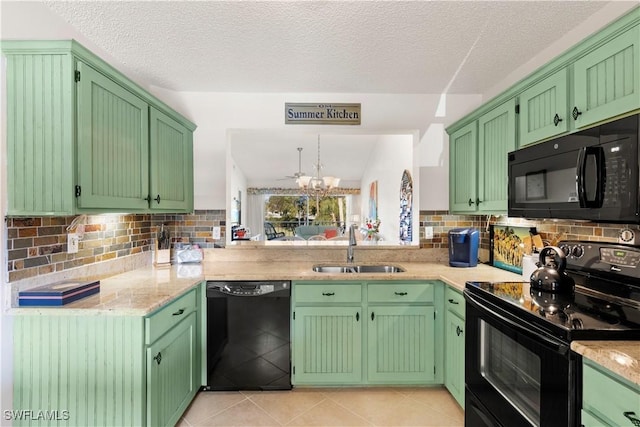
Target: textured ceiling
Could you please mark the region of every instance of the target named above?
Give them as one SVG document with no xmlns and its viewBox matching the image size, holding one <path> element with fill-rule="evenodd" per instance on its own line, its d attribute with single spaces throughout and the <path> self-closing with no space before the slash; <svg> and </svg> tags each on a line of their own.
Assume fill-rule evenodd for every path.
<svg viewBox="0 0 640 427">
<path fill-rule="evenodd" d="M 118 61 L 117 67 L 136 80 L 173 90 L 188 91 L 253 92 L 439 93 L 483 93 L 498 83 L 509 73 L 603 7 L 609 2 L 586 1 L 204 1 L 62 1 L 45 1 L 49 8 Z"/>
</svg>

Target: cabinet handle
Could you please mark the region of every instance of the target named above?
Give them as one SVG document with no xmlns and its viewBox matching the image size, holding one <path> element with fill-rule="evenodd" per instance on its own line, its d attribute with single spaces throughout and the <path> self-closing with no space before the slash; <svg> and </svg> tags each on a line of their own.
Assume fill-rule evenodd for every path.
<svg viewBox="0 0 640 427">
<path fill-rule="evenodd" d="M 159 193 L 156 198 L 154 200 L 159 204 L 161 199 Z"/>
<path fill-rule="evenodd" d="M 149 204 L 151 200 L 151 196 L 149 194 L 144 200 L 148 202 Z"/>
<path fill-rule="evenodd" d="M 468 204 L 470 206 L 472 206 L 474 203 L 472 199 L 470 198 L 469 197 Z"/>
<path fill-rule="evenodd" d="M 373 311 L 371 314 L 371 320 L 373 321 L 375 317 L 375 315 Z"/>
<path fill-rule="evenodd" d="M 325 296 L 332 296 L 336 294 L 332 292 L 330 292 L 324 293 L 323 291 L 322 295 Z"/>
<path fill-rule="evenodd" d="M 562 120 L 557 113 L 556 113 L 553 119 L 554 125 L 557 126 L 558 126 L 558 125 Z"/>
<path fill-rule="evenodd" d="M 457 325 L 456 332 L 457 336 L 460 336 L 463 332 L 463 330 L 458 326 Z"/>
<path fill-rule="evenodd" d="M 460 303 L 452 299 L 448 299 L 448 302 L 452 304 L 457 305 Z"/>
<path fill-rule="evenodd" d="M 357 312 L 356 315 L 356 321 L 359 321 L 360 315 L 359 317 L 359 312 Z"/>
<path fill-rule="evenodd" d="M 153 360 L 155 360 L 159 366 L 160 364 L 162 359 L 161 352 L 157 352 L 159 353 L 154 357 L 153 356 Z"/>
<path fill-rule="evenodd" d="M 479 207 L 480 202 L 481 203 L 483 202 L 479 200 L 479 198 L 476 199 L 476 203 Z"/>
<path fill-rule="evenodd" d="M 640 420 L 633 411 L 627 411 L 629 412 L 624 412 L 623 415 L 630 420 L 635 427 L 640 427 Z"/>
<path fill-rule="evenodd" d="M 395 295 L 401 296 L 404 296 L 408 294 L 407 292 L 395 292 L 394 291 Z"/>
<path fill-rule="evenodd" d="M 175 316 L 178 316 L 183 314 L 185 310 L 182 308 L 172 314 Z"/>
<path fill-rule="evenodd" d="M 578 118 L 582 113 L 581 111 L 577 109 L 577 106 L 574 106 L 574 109 L 572 111 L 572 116 L 574 120 L 577 120 Z"/>
</svg>

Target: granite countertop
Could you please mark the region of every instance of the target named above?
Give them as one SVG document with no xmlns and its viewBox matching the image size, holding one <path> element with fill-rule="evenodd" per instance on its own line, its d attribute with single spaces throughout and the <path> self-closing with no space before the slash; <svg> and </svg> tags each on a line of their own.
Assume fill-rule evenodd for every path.
<svg viewBox="0 0 640 427">
<path fill-rule="evenodd" d="M 636 341 L 573 341 L 570 348 L 575 352 L 609 370 L 635 384 L 640 387 L 640 342 Z"/>
<path fill-rule="evenodd" d="M 342 273 L 334 274 L 313 272 L 312 266 L 320 263 L 309 261 L 223 261 L 205 260 L 203 264 L 184 264 L 163 268 L 148 266 L 101 279 L 100 293 L 88 297 L 61 307 L 17 307 L 10 310 L 13 315 L 48 315 L 53 314 L 76 315 L 122 315 L 145 316 L 196 286 L 204 280 L 355 280 L 360 281 L 383 280 L 441 280 L 456 289 L 463 290 L 466 281 L 521 281 L 520 275 L 482 264 L 471 268 L 452 268 L 445 262 L 393 262 L 385 263 L 403 267 L 406 271 L 399 273 Z M 572 343 L 571 349 L 640 386 L 640 344 L 636 341 L 591 342 L 580 341 Z M 370 262 L 365 264 L 382 264 L 379 262 Z"/>
<path fill-rule="evenodd" d="M 49 315 L 53 314 L 76 315 L 122 315 L 143 316 L 150 313 L 191 289 L 204 280 L 202 265 L 182 264 L 172 266 L 168 268 L 157 268 L 150 266 L 104 278 L 100 278 L 100 292 L 93 295 L 65 305 L 61 307 L 17 307 L 10 310 L 11 314 L 18 315 Z"/>
<path fill-rule="evenodd" d="M 204 263 L 204 274 L 207 280 L 351 280 L 365 281 L 370 280 L 442 280 L 458 290 L 463 290 L 466 281 L 521 281 L 521 275 L 481 264 L 471 268 L 455 268 L 443 263 L 401 262 L 368 262 L 355 264 L 386 264 L 399 266 L 407 270 L 399 273 L 319 273 L 312 270 L 313 265 L 341 265 L 345 263 L 335 263 L 303 261 L 279 262 L 244 262 L 240 261 L 224 262 L 209 261 Z"/>
</svg>

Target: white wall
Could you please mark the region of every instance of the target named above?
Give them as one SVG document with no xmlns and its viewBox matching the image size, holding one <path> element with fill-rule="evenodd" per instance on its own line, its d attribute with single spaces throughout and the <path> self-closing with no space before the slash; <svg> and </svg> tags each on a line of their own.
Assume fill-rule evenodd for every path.
<svg viewBox="0 0 640 427">
<path fill-rule="evenodd" d="M 358 102 L 362 104 L 362 123 L 359 130 L 385 133 L 400 131 L 419 130 L 419 142 L 416 148 L 416 165 L 421 171 L 423 165 L 428 168 L 427 176 L 442 182 L 442 186 L 432 186 L 428 190 L 426 201 L 420 204 L 420 209 L 447 209 L 448 205 L 448 137 L 444 131 L 445 127 L 480 104 L 482 98 L 478 95 L 459 95 L 447 96 L 447 107 L 441 117 L 436 117 L 436 110 L 440 101 L 440 95 L 375 94 L 313 93 L 304 94 L 218 93 L 174 92 L 152 87 L 152 91 L 198 125 L 194 135 L 194 162 L 195 174 L 194 203 L 196 209 L 223 209 L 227 207 L 225 181 L 225 155 L 228 129 L 286 129 L 284 122 L 284 102 Z"/>
<path fill-rule="evenodd" d="M 409 170 L 415 181 L 415 175 L 413 169 L 413 154 L 411 150 L 413 139 L 410 135 L 381 135 L 372 151 L 361 181 L 361 210 L 360 214 L 363 221 L 369 217 L 369 188 L 373 181 L 378 181 L 378 217 L 381 221 L 380 232 L 387 242 L 394 243 L 399 241 L 400 190 L 402 177 L 405 170 Z M 414 226 L 414 242 L 418 241 L 416 234 L 418 228 L 415 223 L 420 220 L 414 208 L 413 216 Z"/>
</svg>

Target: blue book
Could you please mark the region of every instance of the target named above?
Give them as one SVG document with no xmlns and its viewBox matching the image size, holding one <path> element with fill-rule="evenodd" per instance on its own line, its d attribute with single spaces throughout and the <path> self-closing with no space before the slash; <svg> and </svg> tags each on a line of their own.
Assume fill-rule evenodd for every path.
<svg viewBox="0 0 640 427">
<path fill-rule="evenodd" d="M 98 293 L 100 290 L 100 280 L 83 282 L 67 280 L 50 284 L 19 292 L 18 297 L 18 306 L 61 306 L 91 295 Z"/>
</svg>

